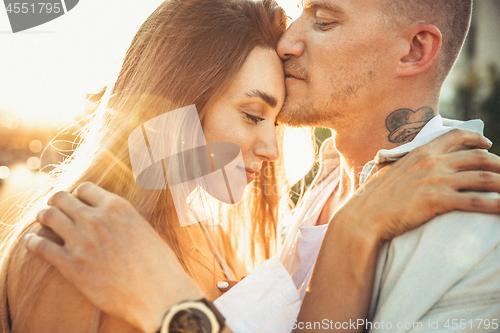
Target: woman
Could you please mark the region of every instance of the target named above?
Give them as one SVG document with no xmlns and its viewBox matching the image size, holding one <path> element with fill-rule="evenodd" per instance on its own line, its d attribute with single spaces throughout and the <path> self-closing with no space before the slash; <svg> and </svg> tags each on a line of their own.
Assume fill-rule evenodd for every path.
<svg viewBox="0 0 500 333">
<path fill-rule="evenodd" d="M 273 255 L 277 242 L 277 207 L 280 194 L 262 195 L 251 195 L 227 214 L 246 218 L 228 218 L 224 229 L 211 227 L 207 222 L 207 228 L 187 227 L 181 228 L 175 209 L 174 199 L 170 190 L 153 190 L 140 188 L 136 184 L 129 157 L 128 139 L 134 130 L 153 118 L 190 105 L 195 105 L 208 142 L 223 141 L 236 143 L 241 149 L 249 178 L 255 177 L 262 168 L 261 176 L 271 188 L 280 181 L 277 171 L 278 143 L 275 120 L 284 99 L 284 77 L 281 62 L 275 51 L 277 40 L 284 31 L 286 18 L 282 10 L 267 3 L 212 1 L 167 1 L 160 6 L 141 27 L 131 44 L 106 109 L 98 112 L 88 128 L 85 140 L 59 170 L 60 175 L 32 205 L 43 204 L 58 190 L 72 190 L 88 180 L 128 200 L 151 224 L 173 251 L 187 274 L 199 283 L 201 290 L 212 300 L 221 294 L 212 279 L 222 280 L 229 276 L 236 280 L 247 274 L 247 269 L 232 249 L 237 247 L 258 263 Z M 9 256 L 21 259 L 5 261 L 4 272 L 8 272 L 8 285 L 11 328 L 14 332 L 32 331 L 71 332 L 95 330 L 126 332 L 133 329 L 115 318 L 97 314 L 89 302 L 80 312 L 79 320 L 61 324 L 57 312 L 71 314 L 71 306 L 58 304 L 59 293 L 52 290 L 59 281 L 53 268 L 26 253 L 17 241 L 26 231 L 37 232 L 40 226 L 33 223 L 36 211 L 32 211 L 11 231 L 3 251 L 12 251 Z M 248 190 L 257 193 L 264 193 L 264 181 Z M 216 248 L 224 262 L 219 263 L 214 260 L 212 245 Z M 31 300 L 37 294 L 45 301 L 39 305 Z M 20 282 L 16 276 L 30 276 L 15 287 L 11 284 Z M 242 235 L 252 240 L 247 244 L 238 241 Z M 252 75 L 256 66 L 263 71 L 258 76 Z M 210 233 L 211 243 L 207 242 L 205 232 Z M 249 226 L 251 220 L 260 222 Z M 39 312 L 42 305 L 46 312 Z"/>
<path fill-rule="evenodd" d="M 184 299 L 207 298 L 212 301 L 222 293 L 216 288 L 216 281 L 241 278 L 249 273 L 239 256 L 242 252 L 257 264 L 273 255 L 278 244 L 277 208 L 280 195 L 266 189 L 282 182 L 277 171 L 280 139 L 276 133 L 275 120 L 284 100 L 284 77 L 279 59 L 274 50 L 278 39 L 285 29 L 285 13 L 271 2 L 212 0 L 173 0 L 164 2 L 145 22 L 133 40 L 106 109 L 94 120 L 84 141 L 62 168 L 56 182 L 35 202 L 34 207 L 11 233 L 4 249 L 2 272 L 3 299 L 2 324 L 5 332 L 113 332 L 156 331 L 166 309 Z M 254 182 L 250 195 L 226 214 L 227 226 L 215 227 L 207 223 L 181 228 L 170 180 L 165 190 L 142 189 L 136 185 L 139 176 L 134 171 L 129 138 L 138 127 L 148 137 L 149 126 L 143 125 L 160 116 L 190 105 L 195 105 L 207 142 L 232 142 L 240 147 L 249 183 L 259 172 L 261 181 Z M 70 248 L 69 234 L 78 238 L 78 233 L 49 223 L 51 217 L 61 220 L 67 219 L 64 212 L 77 209 L 83 217 L 89 211 L 72 196 L 59 190 L 67 190 L 90 206 L 105 205 L 107 209 L 115 211 L 117 223 L 131 216 L 145 219 L 150 225 L 132 229 L 134 234 L 122 235 L 118 229 L 106 230 L 106 226 L 96 223 L 86 226 L 97 229 L 100 235 L 114 235 L 129 242 L 146 265 L 153 257 L 161 276 L 169 276 L 167 284 L 163 279 L 148 287 L 151 295 L 157 294 L 162 297 L 151 297 L 148 302 L 135 302 L 140 295 L 129 295 L 119 301 L 97 300 L 83 290 L 84 296 L 52 266 L 27 252 L 23 235 L 32 233 L 36 243 L 43 236 Z M 120 283 L 113 280 L 111 288 L 125 289 L 144 274 L 141 265 L 128 265 L 124 256 L 124 265 L 128 267 L 126 276 L 109 271 L 110 276 L 123 278 Z M 114 196 L 111 201 L 100 195 L 87 196 L 90 185 L 85 182 L 92 182 L 130 202 L 129 210 L 123 211 L 124 200 Z M 34 221 L 35 213 L 50 197 L 49 204 L 66 208 L 45 210 L 37 217 L 41 223 L 53 228 L 60 237 Z M 481 148 L 489 147 L 484 139 L 476 138 L 473 144 Z M 87 244 L 88 253 L 99 253 L 99 249 Z M 158 234 L 165 244 L 158 247 Z M 152 143 L 144 144 L 153 151 Z M 85 296 L 89 297 L 98 307 L 94 306 Z"/>
</svg>

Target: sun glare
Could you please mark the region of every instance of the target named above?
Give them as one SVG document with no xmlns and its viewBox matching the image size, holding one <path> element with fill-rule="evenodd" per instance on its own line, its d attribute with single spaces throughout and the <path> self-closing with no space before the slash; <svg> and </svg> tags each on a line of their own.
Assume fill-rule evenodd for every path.
<svg viewBox="0 0 500 333">
<path fill-rule="evenodd" d="M 90 0 L 80 4 L 73 10 L 64 16 L 28 31 L 10 35 L 6 34 L 2 35 L 2 53 L 0 57 L 0 71 L 2 75 L 0 82 L 0 118 L 4 112 L 14 115 L 16 122 L 28 127 L 59 127 L 72 122 L 83 110 L 85 94 L 100 92 L 104 85 L 109 85 L 116 75 L 118 68 L 134 34 L 145 19 L 162 1 L 158 0 L 147 0 L 125 6 L 120 2 L 113 0 L 102 2 Z M 284 8 L 288 16 L 295 20 L 300 14 L 300 10 L 297 5 L 298 0 L 277 0 L 278 4 Z M 0 16 L 0 30 L 10 30 L 6 13 L 0 13 L 6 16 L 4 21 Z"/>
<path fill-rule="evenodd" d="M 284 139 L 283 154 L 287 181 L 292 185 L 296 183 L 303 178 L 312 167 L 315 159 L 315 153 L 312 139 L 313 137 L 311 128 L 285 128 Z"/>
<path fill-rule="evenodd" d="M 123 2 L 116 0 L 99 1 L 95 0 L 82 1 L 71 11 L 55 20 L 29 30 L 13 34 L 1 34 L 2 48 L 0 63 L 0 118 L 5 113 L 12 115 L 19 124 L 26 127 L 55 128 L 74 122 L 75 117 L 83 112 L 86 94 L 99 92 L 105 85 L 110 84 L 134 35 L 142 23 L 162 1 L 158 0 L 145 0 L 138 2 Z M 6 11 L 0 11 L 0 31 L 10 31 L 10 26 Z"/>
<path fill-rule="evenodd" d="M 291 17 L 293 21 L 294 20 L 300 16 L 301 12 L 301 10 L 298 5 L 299 1 L 297 0 L 277 0 L 277 3 L 286 11 L 287 15 Z"/>
<path fill-rule="evenodd" d="M 28 31 L 11 34 L 2 34 L 2 51 L 0 55 L 0 71 L 2 79 L 0 83 L 0 138 L 4 135 L 11 137 L 13 141 L 3 140 L 5 147 L 0 149 L 9 149 L 8 154 L 4 152 L 0 159 L 0 178 L 11 178 L 14 171 L 6 167 L 15 161 L 22 162 L 30 170 L 37 170 L 42 166 L 39 157 L 43 147 L 48 144 L 48 140 L 37 137 L 39 132 L 56 133 L 61 129 L 73 123 L 84 115 L 85 95 L 98 93 L 105 86 L 110 86 L 116 77 L 124 55 L 134 35 L 144 20 L 161 4 L 164 0 L 145 0 L 125 6 L 118 0 L 89 0 L 79 3 L 76 8 L 59 18 Z M 307 172 L 315 153 L 305 143 L 307 139 L 301 130 L 292 130 L 286 136 L 285 155 L 287 175 L 291 182 L 295 182 Z M 295 19 L 302 13 L 297 4 L 299 0 L 276 0 L 284 9 L 289 17 Z M 0 31 L 10 30 L 6 12 L 0 11 Z M 295 160 L 294 156 L 302 157 Z"/>
</svg>

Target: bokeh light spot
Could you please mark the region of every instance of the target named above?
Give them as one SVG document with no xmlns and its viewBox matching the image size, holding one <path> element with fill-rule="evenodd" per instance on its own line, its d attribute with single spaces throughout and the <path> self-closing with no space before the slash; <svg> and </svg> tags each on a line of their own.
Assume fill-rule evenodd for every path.
<svg viewBox="0 0 500 333">
<path fill-rule="evenodd" d="M 27 162 L 28 169 L 35 170 L 39 169 L 41 163 L 39 158 L 37 157 L 30 157 Z"/>
<path fill-rule="evenodd" d="M 42 142 L 38 140 L 34 140 L 29 143 L 29 148 L 33 153 L 37 153 L 41 151 L 43 146 L 42 147 Z"/>
<path fill-rule="evenodd" d="M 6 166 L 0 166 L 0 179 L 7 179 L 10 175 L 10 169 Z"/>
</svg>

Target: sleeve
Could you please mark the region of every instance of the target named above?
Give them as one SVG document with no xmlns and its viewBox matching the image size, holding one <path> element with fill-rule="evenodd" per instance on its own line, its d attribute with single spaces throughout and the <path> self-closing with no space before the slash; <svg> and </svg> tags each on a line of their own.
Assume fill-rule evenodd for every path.
<svg viewBox="0 0 500 333">
<path fill-rule="evenodd" d="M 423 226 L 394 239 L 379 258 L 374 290 L 379 294 L 374 296 L 375 309 L 366 322 L 365 331 L 374 332 L 441 332 L 489 332 L 500 331 L 500 243 L 500 215 L 461 212 L 455 211 L 437 217 Z M 493 322 L 495 319 L 499 326 L 495 330 Z"/>
<path fill-rule="evenodd" d="M 8 306 L 10 313 L 11 331 L 17 333 L 35 332 L 40 333 L 78 333 L 107 332 L 133 333 L 140 332 L 117 318 L 102 313 L 95 307 L 68 281 L 51 265 L 26 250 L 23 237 L 21 238 L 11 252 L 7 269 L 7 294 Z M 36 227 L 37 233 L 62 245 L 62 240 L 49 229 Z"/>
<path fill-rule="evenodd" d="M 422 322 L 423 329 L 434 332 L 458 332 L 462 333 L 495 332 L 500 332 L 500 246 L 497 246 L 486 258 L 469 273 L 448 291 L 418 322 Z M 411 332 L 417 332 L 418 330 L 412 328 Z"/>
<path fill-rule="evenodd" d="M 268 260 L 218 299 L 214 303 L 225 318 L 228 326 L 235 333 L 265 332 L 282 333 L 291 332 L 300 309 L 301 301 L 299 294 L 288 272 L 278 258 L 274 257 Z"/>
</svg>

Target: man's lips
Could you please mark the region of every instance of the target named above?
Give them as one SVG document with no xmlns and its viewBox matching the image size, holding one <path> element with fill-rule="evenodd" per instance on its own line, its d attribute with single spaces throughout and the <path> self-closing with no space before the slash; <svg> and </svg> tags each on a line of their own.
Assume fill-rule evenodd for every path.
<svg viewBox="0 0 500 333">
<path fill-rule="evenodd" d="M 285 61 L 283 66 L 286 79 L 289 81 L 288 79 L 301 81 L 308 82 L 308 76 L 307 72 L 304 68 L 294 61 L 289 59 L 290 60 Z"/>
<path fill-rule="evenodd" d="M 303 80 L 305 79 L 301 77 L 296 73 L 288 69 L 285 69 L 285 78 L 290 78 L 299 80 Z"/>
</svg>

